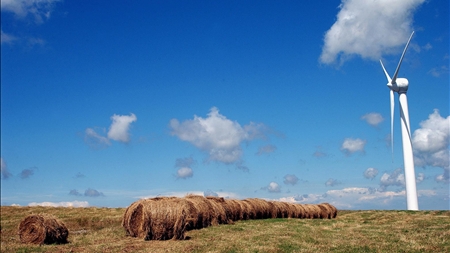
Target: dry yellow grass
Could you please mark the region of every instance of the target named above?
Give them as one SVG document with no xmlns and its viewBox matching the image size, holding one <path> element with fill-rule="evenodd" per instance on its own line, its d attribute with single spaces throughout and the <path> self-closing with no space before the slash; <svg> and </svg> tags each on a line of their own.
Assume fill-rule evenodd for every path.
<svg viewBox="0 0 450 253">
<path fill-rule="evenodd" d="M 238 221 L 233 224 L 214 226 L 198 230 L 187 231 L 188 240 L 148 241 L 127 236 L 121 222 L 126 208 L 62 208 L 40 207 L 10 207 L 2 206 L 1 211 L 1 252 L 450 252 L 450 211 L 421 211 L 417 212 L 401 211 L 340 211 L 336 219 L 265 219 Z M 29 214 L 46 213 L 56 217 L 65 223 L 70 232 L 67 244 L 57 245 L 45 245 L 39 246 L 20 243 L 17 231 L 17 227 L 21 220 Z"/>
</svg>

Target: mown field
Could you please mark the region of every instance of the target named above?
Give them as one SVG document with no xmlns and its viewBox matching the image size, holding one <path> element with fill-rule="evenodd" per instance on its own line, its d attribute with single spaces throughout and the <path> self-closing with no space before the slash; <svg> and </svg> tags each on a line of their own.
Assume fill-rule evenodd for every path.
<svg viewBox="0 0 450 253">
<path fill-rule="evenodd" d="M 239 221 L 232 224 L 214 226 L 198 230 L 187 231 L 188 240 L 150 241 L 126 236 L 125 231 L 121 224 L 125 208 L 63 208 L 41 207 L 19 207 L 1 206 L 1 252 L 450 252 L 450 211 L 339 211 L 336 219 L 272 219 Z M 65 223 L 69 231 L 68 243 L 60 245 L 45 245 L 39 246 L 20 243 L 18 235 L 18 225 L 27 215 L 44 213 L 53 215 Z"/>
</svg>

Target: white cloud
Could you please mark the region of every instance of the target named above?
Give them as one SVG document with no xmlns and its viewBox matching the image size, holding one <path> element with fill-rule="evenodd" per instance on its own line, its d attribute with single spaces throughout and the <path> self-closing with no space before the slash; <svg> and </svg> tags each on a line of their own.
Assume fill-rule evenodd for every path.
<svg viewBox="0 0 450 253">
<path fill-rule="evenodd" d="M 117 115 L 115 114 L 111 117 L 112 123 L 107 134 L 108 138 L 113 140 L 122 142 L 126 143 L 130 141 L 129 132 L 130 124 L 136 121 L 137 117 L 132 113 L 128 116 L 129 115 Z"/>
<path fill-rule="evenodd" d="M 17 18 L 25 18 L 29 15 L 33 17 L 36 23 L 43 23 L 45 19 L 49 19 L 55 3 L 62 0 L 1 0 L 1 11 L 11 12 L 15 14 Z"/>
<path fill-rule="evenodd" d="M 185 121 L 180 123 L 177 119 L 172 119 L 170 122 L 171 134 L 176 136 L 181 140 L 189 142 L 198 148 L 208 153 L 209 155 L 209 160 L 222 162 L 228 164 L 236 162 L 240 160 L 243 152 L 240 146 L 242 142 L 264 137 L 263 129 L 265 128 L 264 125 L 260 124 L 251 123 L 242 127 L 238 122 L 229 120 L 225 116 L 221 115 L 216 107 L 212 107 L 207 118 L 198 117 L 195 114 L 194 119 Z"/>
<path fill-rule="evenodd" d="M 89 203 L 86 201 L 73 201 L 71 202 L 32 202 L 27 205 L 30 206 L 38 206 L 55 207 L 89 207 Z"/>
<path fill-rule="evenodd" d="M 138 118 L 132 113 L 129 115 L 118 115 L 114 114 L 111 118 L 112 122 L 109 129 L 108 133 L 104 136 L 97 133 L 97 131 L 92 128 L 88 128 L 85 130 L 84 139 L 87 144 L 93 148 L 104 148 L 111 145 L 110 140 L 120 141 L 121 142 L 128 143 L 130 140 L 130 136 L 129 131 L 131 123 L 135 122 Z M 105 132 L 105 130 L 100 128 L 101 131 Z"/>
<path fill-rule="evenodd" d="M 376 60 L 380 59 L 383 54 L 391 54 L 400 48 L 404 46 L 412 30 L 413 17 L 413 13 L 416 8 L 426 0 L 380 0 L 376 1 L 370 0 L 342 0 L 336 22 L 332 26 L 326 33 L 324 39 L 324 44 L 320 58 L 321 63 L 330 64 L 338 61 L 342 63 L 352 56 L 357 55 L 366 59 Z"/>
<path fill-rule="evenodd" d="M 275 182 L 271 182 L 267 188 L 268 191 L 271 192 L 280 192 L 281 190 L 280 186 Z"/>
<path fill-rule="evenodd" d="M 9 171 L 7 167 L 7 165 L 4 159 L 2 158 L 0 158 L 0 162 L 1 176 L 2 179 L 7 179 L 11 177 L 12 175 Z"/>
<path fill-rule="evenodd" d="M 404 187 L 405 185 L 405 178 L 401 168 L 399 168 L 390 173 L 385 173 L 381 176 L 380 181 L 380 185 L 382 190 L 386 190 L 387 187 L 392 186 L 397 186 Z"/>
<path fill-rule="evenodd" d="M 403 171 L 403 169 L 399 168 L 390 173 L 385 173 L 381 176 L 380 181 L 380 189 L 381 191 L 385 191 L 389 186 L 397 186 L 403 188 L 405 187 L 405 177 Z M 423 173 L 417 173 L 416 176 L 416 183 L 421 183 L 424 179 L 425 181 L 425 174 Z"/>
<path fill-rule="evenodd" d="M 346 138 L 342 144 L 341 149 L 346 155 L 350 155 L 356 152 L 360 152 L 364 153 L 364 149 L 366 142 L 366 140 L 364 140 L 357 138 L 356 139 L 350 138 Z"/>
<path fill-rule="evenodd" d="M 421 183 L 424 179 L 425 181 L 425 174 L 423 173 L 418 173 L 416 177 L 416 183 Z"/>
<path fill-rule="evenodd" d="M 439 175 L 436 176 L 435 181 L 439 183 L 448 183 L 446 184 L 450 183 L 450 175 L 449 170 L 445 170 L 443 174 Z"/>
<path fill-rule="evenodd" d="M 87 144 L 93 148 L 104 148 L 110 145 L 111 145 L 109 139 L 97 133 L 94 129 L 90 128 L 87 128 L 85 131 L 84 140 Z"/>
<path fill-rule="evenodd" d="M 176 177 L 179 178 L 185 179 L 188 178 L 193 177 L 193 170 L 191 168 L 187 167 L 182 167 L 177 170 L 177 174 Z"/>
<path fill-rule="evenodd" d="M 439 182 L 449 182 L 449 175 L 450 167 L 449 163 L 450 157 L 450 152 L 449 148 L 450 142 L 450 116 L 444 119 L 436 108 L 433 113 L 429 115 L 428 119 L 420 123 L 421 128 L 414 131 L 412 138 L 414 153 L 414 161 L 416 166 L 429 166 L 442 168 L 445 171 L 435 179 Z"/>
<path fill-rule="evenodd" d="M 298 177 L 292 174 L 289 174 L 284 176 L 284 184 L 287 184 L 296 185 L 299 179 L 298 178 Z"/>
<path fill-rule="evenodd" d="M 429 115 L 428 119 L 420 123 L 421 128 L 414 131 L 413 136 L 413 146 L 416 151 L 422 153 L 434 153 L 448 148 L 449 144 L 450 130 L 450 116 L 444 118 L 439 114 L 439 110 L 435 109 L 433 113 Z"/>
<path fill-rule="evenodd" d="M 379 125 L 384 119 L 381 114 L 377 113 L 367 113 L 361 117 L 361 119 L 366 121 L 368 124 L 375 127 Z"/>
<path fill-rule="evenodd" d="M 369 168 L 365 170 L 364 175 L 365 178 L 371 179 L 375 178 L 378 174 L 378 170 L 375 168 Z"/>
</svg>

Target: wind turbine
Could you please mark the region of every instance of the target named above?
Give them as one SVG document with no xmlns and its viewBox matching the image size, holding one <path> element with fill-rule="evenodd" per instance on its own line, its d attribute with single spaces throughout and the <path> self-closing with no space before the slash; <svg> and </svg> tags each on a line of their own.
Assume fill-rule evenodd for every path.
<svg viewBox="0 0 450 253">
<path fill-rule="evenodd" d="M 401 57 L 394 75 L 392 79 L 387 72 L 381 60 L 380 62 L 388 81 L 387 85 L 390 90 L 390 100 L 391 122 L 391 140 L 392 154 L 393 152 L 393 128 L 394 106 L 394 92 L 399 93 L 400 116 L 402 136 L 403 152 L 406 188 L 407 204 L 408 210 L 418 210 L 418 202 L 415 178 L 415 173 L 413 157 L 412 144 L 409 118 L 407 98 L 406 94 L 408 89 L 409 81 L 405 78 L 397 78 L 401 64 L 414 32 L 413 31 L 405 47 Z"/>
</svg>

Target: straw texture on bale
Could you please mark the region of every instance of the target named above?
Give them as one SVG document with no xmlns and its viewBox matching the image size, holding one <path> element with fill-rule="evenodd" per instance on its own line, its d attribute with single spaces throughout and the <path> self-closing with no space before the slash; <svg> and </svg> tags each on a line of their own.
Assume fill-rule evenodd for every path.
<svg viewBox="0 0 450 253">
<path fill-rule="evenodd" d="M 18 229 L 19 238 L 22 243 L 39 244 L 62 244 L 67 243 L 67 239 L 69 234 L 68 230 L 64 223 L 60 221 L 52 215 L 44 214 L 38 214 L 36 215 L 30 215 L 24 218 L 20 223 Z"/>
<path fill-rule="evenodd" d="M 169 199 L 149 201 L 144 205 L 144 219 L 142 227 L 145 232 L 145 240 L 165 240 L 174 239 L 181 240 L 185 239 L 185 233 L 187 224 L 188 214 L 191 212 L 192 204 L 184 199 L 174 198 L 167 198 Z"/>
<path fill-rule="evenodd" d="M 202 196 L 196 195 L 188 195 L 184 198 L 189 202 L 192 203 L 195 208 L 195 213 L 190 214 L 190 219 L 192 220 L 193 228 L 199 229 L 207 227 L 213 224 L 218 224 L 218 219 L 216 215 L 215 210 L 212 205 L 207 199 Z"/>
<path fill-rule="evenodd" d="M 225 201 L 223 198 L 210 196 L 206 197 L 206 198 L 208 202 L 209 201 L 212 207 L 217 218 L 215 219 L 213 219 L 213 225 L 222 224 L 226 224 L 231 223 L 228 218 L 227 211 L 225 208 L 225 204 L 224 206 Z"/>
<path fill-rule="evenodd" d="M 123 216 L 122 225 L 125 229 L 127 235 L 142 238 L 146 240 L 163 240 L 176 239 L 180 240 L 185 239 L 185 232 L 189 230 L 205 228 L 213 225 L 228 224 L 241 220 L 252 219 L 289 218 L 335 218 L 337 214 L 337 209 L 328 203 L 317 204 L 319 205 L 290 203 L 278 201 L 267 201 L 262 199 L 252 198 L 242 200 L 226 199 L 219 197 L 192 195 L 188 195 L 183 198 L 171 197 L 161 197 L 139 200 L 131 204 L 125 211 Z"/>
</svg>

